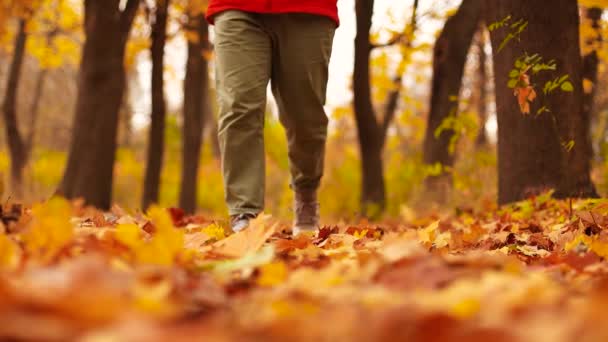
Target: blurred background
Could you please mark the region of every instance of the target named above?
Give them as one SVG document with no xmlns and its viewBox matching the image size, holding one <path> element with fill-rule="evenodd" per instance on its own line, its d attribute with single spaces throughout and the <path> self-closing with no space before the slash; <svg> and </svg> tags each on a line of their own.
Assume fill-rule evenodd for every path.
<svg viewBox="0 0 608 342">
<path fill-rule="evenodd" d="M 226 215 L 218 154 L 213 55 L 213 27 L 204 22 L 205 1 L 167 0 L 10 0 L 0 2 L 0 99 L 4 116 L 0 123 L 0 167 L 2 200 L 40 201 L 57 192 L 93 198 L 92 203 L 107 208 L 108 200 L 132 211 L 156 203 L 217 216 Z M 459 0 L 423 1 L 375 0 L 372 13 L 355 12 L 355 0 L 339 0 L 340 25 L 335 36 L 326 110 L 331 120 L 325 174 L 321 191 L 322 213 L 326 220 L 353 219 L 364 211 L 371 217 L 411 218 L 413 213 L 455 207 L 465 210 L 494 208 L 497 194 L 496 115 L 489 34 L 480 19 L 455 24 L 449 33 L 470 38 L 453 41 L 463 53 L 463 77 L 457 77 L 460 88 L 444 100 L 451 109 L 441 121 L 431 120 L 435 47 L 449 18 L 453 18 L 462 4 Z M 602 10 L 595 20 L 588 14 L 589 8 L 581 5 L 581 41 L 594 40 L 592 52 L 597 56 L 597 92 L 593 100 L 593 178 L 600 194 L 607 194 L 606 140 L 608 112 L 606 50 L 601 41 L 606 25 Z M 265 137 L 267 153 L 267 205 L 269 213 L 284 218 L 291 217 L 291 195 L 285 135 L 269 92 Z M 375 118 L 377 124 L 358 134 L 354 103 L 366 85 L 357 81 L 368 71 L 370 76 L 369 91 L 371 106 L 362 110 Z M 356 21 L 371 17 L 369 47 L 355 47 Z M 369 51 L 369 71 L 354 70 L 356 52 Z M 361 134 L 374 136 L 374 147 L 360 148 Z M 431 140 L 443 141 L 444 154 L 434 155 Z M 75 165 L 90 165 L 85 176 L 76 176 Z M 103 141 L 101 147 L 85 148 L 92 140 Z M 363 183 L 363 168 L 371 179 Z M 101 78 L 106 84 L 96 86 Z"/>
</svg>

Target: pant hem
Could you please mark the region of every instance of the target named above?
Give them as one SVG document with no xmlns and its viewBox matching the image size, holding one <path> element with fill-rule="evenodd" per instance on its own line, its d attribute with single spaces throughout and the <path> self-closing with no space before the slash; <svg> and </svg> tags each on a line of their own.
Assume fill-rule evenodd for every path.
<svg viewBox="0 0 608 342">
<path fill-rule="evenodd" d="M 249 209 L 241 209 L 237 208 L 235 209 L 229 209 L 229 215 L 231 216 L 235 216 L 245 214 L 259 215 L 262 211 L 261 210 Z"/>
</svg>

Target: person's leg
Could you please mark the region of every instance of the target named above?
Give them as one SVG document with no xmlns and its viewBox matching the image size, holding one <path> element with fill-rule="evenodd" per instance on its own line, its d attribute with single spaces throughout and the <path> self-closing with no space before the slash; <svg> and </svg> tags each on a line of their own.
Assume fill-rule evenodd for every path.
<svg viewBox="0 0 608 342">
<path fill-rule="evenodd" d="M 328 68 L 336 24 L 331 19 L 321 16 L 302 14 L 286 14 L 274 17 L 271 28 L 275 38 L 275 44 L 272 83 L 273 92 L 278 102 L 281 121 L 285 127 L 288 139 L 290 167 L 292 178 L 292 187 L 296 194 L 296 229 L 300 224 L 309 230 L 318 224 L 318 207 L 316 194 L 323 172 L 325 147 L 328 120 L 323 107 L 325 103 L 328 77 Z"/>
<path fill-rule="evenodd" d="M 265 168 L 265 160 L 263 134 L 264 118 L 266 103 L 266 92 L 271 72 L 272 46 L 270 35 L 263 28 L 259 15 L 240 11 L 225 11 L 214 17 L 215 26 L 216 84 L 219 112 L 219 125 L 218 130 L 227 206 L 231 216 L 248 215 L 255 215 L 261 212 L 264 206 Z"/>
<path fill-rule="evenodd" d="M 290 165 L 293 189 L 315 189 L 319 186 L 323 171 L 324 153 L 328 120 L 323 107 L 325 103 L 329 62 L 336 23 L 326 17 L 304 14 L 285 14 L 277 16 L 272 26 L 276 41 L 275 60 L 273 64 L 272 89 L 279 107 L 280 119 L 286 130 L 288 140 Z"/>
</svg>

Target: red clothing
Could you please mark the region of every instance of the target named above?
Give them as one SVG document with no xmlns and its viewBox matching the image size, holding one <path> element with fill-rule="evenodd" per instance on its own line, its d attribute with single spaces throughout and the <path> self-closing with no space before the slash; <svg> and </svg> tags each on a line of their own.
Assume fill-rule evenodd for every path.
<svg viewBox="0 0 608 342">
<path fill-rule="evenodd" d="M 210 0 L 206 16 L 208 21 L 213 24 L 213 16 L 223 11 L 231 9 L 259 13 L 305 13 L 326 16 L 330 18 L 339 24 L 337 5 L 337 0 Z"/>
</svg>

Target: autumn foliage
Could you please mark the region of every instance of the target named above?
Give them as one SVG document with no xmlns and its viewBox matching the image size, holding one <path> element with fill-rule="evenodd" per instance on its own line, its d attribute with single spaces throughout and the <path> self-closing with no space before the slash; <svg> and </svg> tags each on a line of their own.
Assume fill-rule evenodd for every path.
<svg viewBox="0 0 608 342">
<path fill-rule="evenodd" d="M 608 239 L 602 228 L 608 223 L 607 201 L 555 201 L 547 194 L 491 212 L 461 211 L 453 216 L 416 218 L 412 222 L 326 226 L 313 236 L 289 237 L 288 226 L 265 215 L 256 220 L 249 231 L 228 235 L 220 222 L 211 222 L 200 216 L 184 216 L 180 210 L 152 207 L 147 214 L 129 214 L 117 207 L 107 214 L 58 199 L 27 209 L 3 207 L 3 232 L 0 236 L 0 337 L 4 339 L 61 341 L 66 340 L 94 341 L 98 339 L 159 341 L 201 338 L 212 340 L 383 340 L 397 338 L 407 340 L 538 340 L 569 341 L 580 338 L 599 342 L 607 336 L 603 312 L 608 299 L 604 257 L 608 257 Z"/>
</svg>

